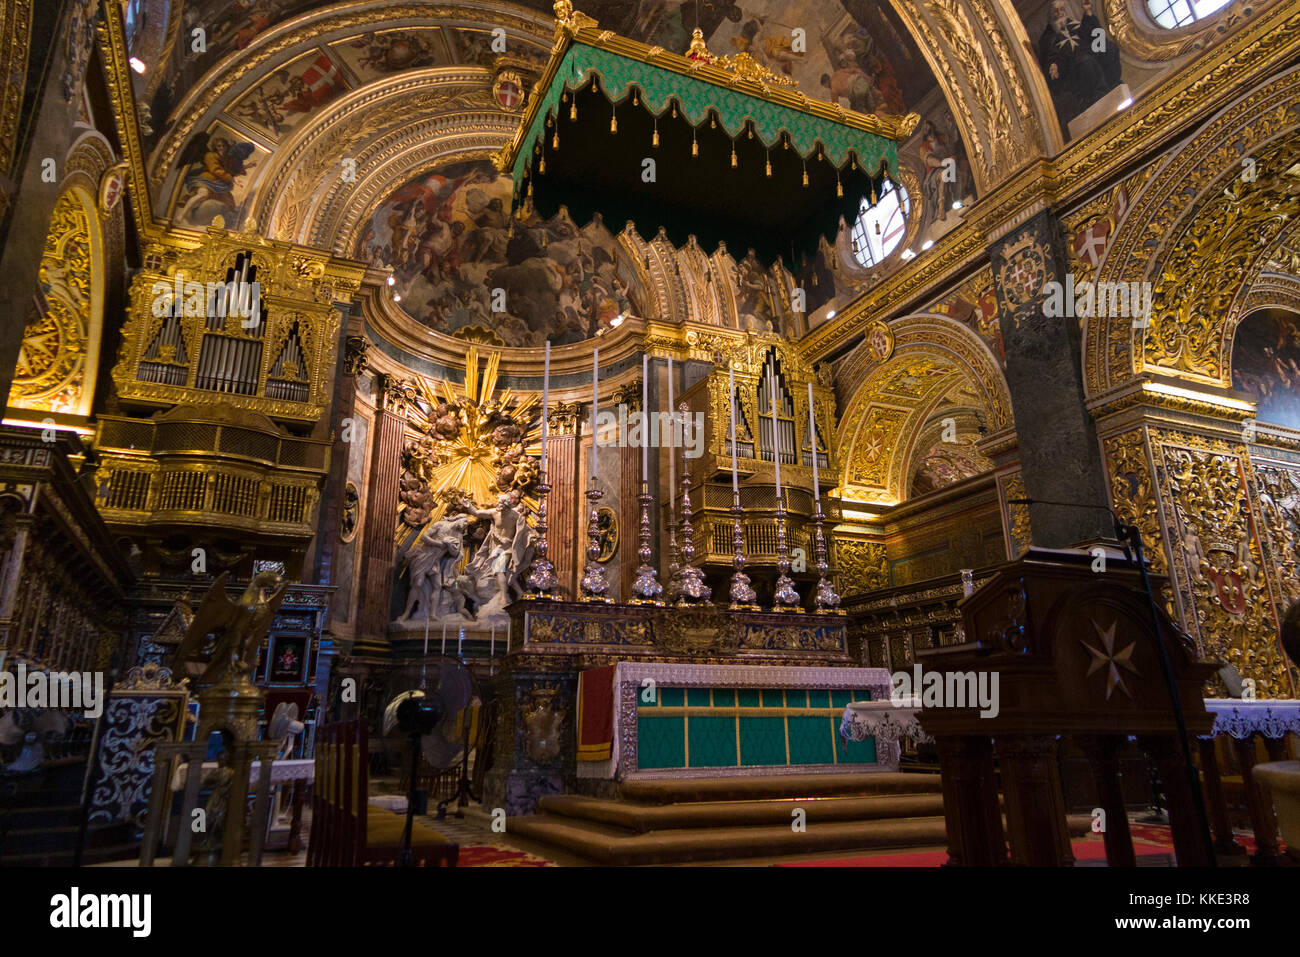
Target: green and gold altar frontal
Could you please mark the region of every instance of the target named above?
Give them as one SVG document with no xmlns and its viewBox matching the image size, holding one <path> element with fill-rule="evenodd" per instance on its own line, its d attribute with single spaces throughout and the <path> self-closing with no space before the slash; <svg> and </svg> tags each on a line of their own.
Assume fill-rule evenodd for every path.
<svg viewBox="0 0 1300 957">
<path fill-rule="evenodd" d="M 913 132 L 920 117 L 858 113 L 798 92 L 791 78 L 772 72 L 745 53 L 719 57 L 709 54 L 699 30 L 685 55 L 619 37 L 559 0 L 556 41 L 541 79 L 530 94 L 518 132 L 494 158 L 498 168 L 513 175 L 518 203 L 534 204 L 546 216 L 562 204 L 579 223 L 595 212 L 615 227 L 631 220 L 645 236 L 663 229 L 676 244 L 694 234 L 705 248 L 727 241 L 734 250 L 757 245 L 762 259 L 788 255 L 836 227 L 840 216 L 853 216 L 862 201 L 874 203 L 887 172 L 897 169 L 897 143 Z"/>
<path fill-rule="evenodd" d="M 845 742 L 837 733 L 845 709 L 850 701 L 870 699 L 870 692 L 784 688 L 668 687 L 658 689 L 650 702 L 639 698 L 637 716 L 637 767 L 638 771 L 703 768 L 785 767 L 874 764 L 877 760 L 875 741 Z"/>
</svg>

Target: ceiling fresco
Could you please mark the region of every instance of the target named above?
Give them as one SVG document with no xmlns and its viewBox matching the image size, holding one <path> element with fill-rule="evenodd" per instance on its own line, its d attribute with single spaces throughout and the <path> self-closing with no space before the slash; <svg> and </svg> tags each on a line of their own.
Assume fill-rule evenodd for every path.
<svg viewBox="0 0 1300 957">
<path fill-rule="evenodd" d="M 579 227 L 563 212 L 545 221 L 534 213 L 516 221 L 511 215 L 512 180 L 485 160 L 450 165 L 407 183 L 388 195 L 368 221 L 353 255 L 380 268 L 392 269 L 394 291 L 404 312 L 433 329 L 448 334 L 476 332 L 510 346 L 537 346 L 548 338 L 558 344 L 591 338 L 636 308 L 627 296 L 633 273 L 611 232 L 598 220 Z"/>
</svg>

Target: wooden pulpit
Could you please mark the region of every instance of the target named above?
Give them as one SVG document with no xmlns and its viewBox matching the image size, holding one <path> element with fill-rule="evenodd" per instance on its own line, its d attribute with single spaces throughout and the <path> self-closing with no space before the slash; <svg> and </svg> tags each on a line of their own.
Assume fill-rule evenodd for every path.
<svg viewBox="0 0 1300 957">
<path fill-rule="evenodd" d="M 1107 859 L 1112 866 L 1132 866 L 1135 861 L 1120 785 L 1118 753 L 1128 736 L 1135 736 L 1155 762 L 1164 786 L 1177 859 L 1184 867 L 1208 864 L 1196 794 L 1191 785 L 1158 643 L 1166 649 L 1189 735 L 1206 734 L 1214 722 L 1201 700 L 1204 684 L 1218 665 L 1200 659 L 1193 644 L 1161 609 L 1158 629 L 1137 567 L 1116 548 L 1029 551 L 961 603 L 966 643 L 918 653 L 923 679 L 938 688 L 927 672 L 942 674 L 945 693 L 923 698 L 922 728 L 935 739 L 940 757 L 951 865 L 983 866 L 1000 864 L 1066 866 L 1073 863 L 1057 757 L 1064 736 L 1072 736 L 1087 757 L 1098 789 Z M 996 675 L 996 715 L 961 695 L 982 672 L 988 688 Z M 998 799 L 999 775 L 1007 825 L 1005 837 Z M 1157 592 L 1163 580 L 1152 578 Z"/>
</svg>

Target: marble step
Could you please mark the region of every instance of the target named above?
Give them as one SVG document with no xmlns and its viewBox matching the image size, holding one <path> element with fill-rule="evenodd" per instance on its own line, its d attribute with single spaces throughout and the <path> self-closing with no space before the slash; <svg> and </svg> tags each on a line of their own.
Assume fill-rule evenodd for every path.
<svg viewBox="0 0 1300 957">
<path fill-rule="evenodd" d="M 592 863 L 607 865 L 649 865 L 802 854 L 839 850 L 866 850 L 909 847 L 944 847 L 948 841 L 943 817 L 901 818 L 875 820 L 813 822 L 802 832 L 793 831 L 789 823 L 767 826 L 673 829 L 640 834 L 591 821 L 543 814 L 509 820 L 509 833 L 561 848 Z"/>
<path fill-rule="evenodd" d="M 780 799 L 796 795 L 802 797 L 858 796 L 896 794 L 941 793 L 941 782 L 938 774 L 891 772 L 772 774 L 758 776 L 645 779 L 621 782 L 618 795 L 624 800 L 649 804 L 666 804 L 687 802 Z"/>
<path fill-rule="evenodd" d="M 538 813 L 592 821 L 640 833 L 667 829 L 775 825 L 790 826 L 795 808 L 804 810 L 806 822 L 842 821 L 943 816 L 942 796 L 938 793 L 894 795 L 790 798 L 771 800 L 700 802 L 650 805 L 599 799 L 575 795 L 545 796 L 538 801 Z"/>
</svg>

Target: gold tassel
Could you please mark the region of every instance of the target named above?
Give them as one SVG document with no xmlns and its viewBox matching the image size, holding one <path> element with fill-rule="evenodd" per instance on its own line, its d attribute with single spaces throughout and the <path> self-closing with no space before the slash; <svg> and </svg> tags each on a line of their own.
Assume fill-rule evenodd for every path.
<svg viewBox="0 0 1300 957">
<path fill-rule="evenodd" d="M 875 223 L 875 231 L 877 235 L 881 235 L 882 229 L 879 219 L 877 219 Z"/>
<path fill-rule="evenodd" d="M 557 151 L 559 147 L 558 134 L 558 130 L 553 133 L 552 144 L 552 149 Z"/>
<path fill-rule="evenodd" d="M 809 186 L 809 179 L 805 165 L 803 172 L 802 179 L 802 184 L 805 188 Z"/>
<path fill-rule="evenodd" d="M 731 153 L 731 168 L 738 168 L 738 161 L 736 153 L 733 146 Z"/>
<path fill-rule="evenodd" d="M 767 177 L 770 178 L 772 175 L 772 170 L 769 158 L 766 162 L 765 167 L 765 172 Z"/>
<path fill-rule="evenodd" d="M 843 193 L 842 182 L 837 174 L 837 198 L 843 198 Z"/>
<path fill-rule="evenodd" d="M 692 151 L 692 156 L 697 158 L 698 154 L 698 143 L 693 132 Z"/>
<path fill-rule="evenodd" d="M 617 134 L 618 128 L 615 114 L 611 116 L 610 131 L 611 134 Z"/>
<path fill-rule="evenodd" d="M 576 105 L 576 100 L 575 98 L 572 102 L 571 100 L 569 117 L 571 122 L 575 122 L 577 118 Z"/>
<path fill-rule="evenodd" d="M 653 147 L 659 147 L 659 135 L 656 128 L 653 133 L 652 142 Z"/>
<path fill-rule="evenodd" d="M 539 173 L 544 174 L 546 170 L 545 158 L 543 155 L 540 160 L 538 169 Z"/>
</svg>

